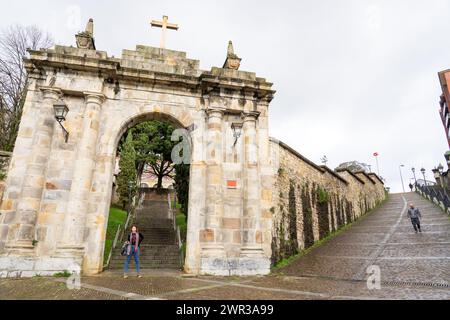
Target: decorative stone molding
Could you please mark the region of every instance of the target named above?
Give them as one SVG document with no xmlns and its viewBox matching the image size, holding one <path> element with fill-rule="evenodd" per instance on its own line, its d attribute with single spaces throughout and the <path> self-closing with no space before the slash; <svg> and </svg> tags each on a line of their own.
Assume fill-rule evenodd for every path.
<svg viewBox="0 0 450 320">
<path fill-rule="evenodd" d="M 77 47 L 81 49 L 96 50 L 95 42 L 94 38 L 94 34 L 93 27 L 94 29 L 93 20 L 91 17 L 88 22 L 85 31 L 79 33 L 75 36 L 76 38 Z"/>
<path fill-rule="evenodd" d="M 100 106 L 103 104 L 106 99 L 106 97 L 105 95 L 101 93 L 89 92 L 83 92 L 83 93 L 85 97 L 86 104 L 96 104 Z"/>
</svg>

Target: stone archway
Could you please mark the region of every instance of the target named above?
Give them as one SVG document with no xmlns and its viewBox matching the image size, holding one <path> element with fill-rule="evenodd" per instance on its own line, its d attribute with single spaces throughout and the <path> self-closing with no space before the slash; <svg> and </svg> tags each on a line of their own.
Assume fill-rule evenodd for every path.
<svg viewBox="0 0 450 320">
<path fill-rule="evenodd" d="M 91 203 L 98 206 L 97 211 L 91 211 L 98 214 L 96 221 L 103 221 L 103 223 L 90 224 L 92 231 L 89 238 L 87 239 L 88 243 L 99 244 L 90 246 L 91 251 L 86 251 L 85 254 L 83 270 L 91 270 L 90 273 L 96 273 L 96 271 L 102 268 L 104 241 L 108 224 L 109 206 L 112 196 L 107 189 L 97 189 L 95 185 L 107 185 L 113 183 L 108 181 L 108 177 L 112 178 L 115 167 L 116 150 L 121 137 L 131 128 L 143 122 L 147 121 L 156 120 L 169 123 L 176 129 L 186 130 L 193 125 L 193 120 L 187 113 L 177 113 L 177 109 L 154 104 L 145 106 L 138 108 L 130 108 L 128 117 L 123 118 L 112 115 L 100 126 L 98 141 L 103 141 L 98 146 L 98 151 L 96 165 L 93 171 Z M 101 199 L 106 201 L 104 204 L 96 199 Z M 194 148 L 193 142 L 188 148 Z M 194 216 L 195 211 L 191 212 Z"/>
<path fill-rule="evenodd" d="M 235 275 L 266 274 L 270 271 L 271 217 L 273 176 L 268 133 L 268 107 L 273 95 L 272 84 L 250 72 L 239 71 L 237 65 L 226 63 L 224 67 L 205 71 L 199 69 L 199 61 L 186 58 L 184 52 L 141 46 L 137 46 L 136 50 L 124 50 L 121 59 L 108 57 L 107 53 L 90 48 L 78 48 L 57 46 L 53 49 L 31 52 L 26 64 L 30 82 L 18 136 L 10 167 L 0 219 L 0 273 L 7 276 L 24 276 L 52 274 L 60 271 L 81 269 L 86 275 L 101 272 L 104 237 L 112 189 L 112 175 L 118 139 L 134 123 L 150 117 L 173 121 L 183 128 L 188 128 L 193 146 L 191 156 L 188 233 L 185 272 L 197 274 Z M 62 100 L 70 110 L 64 125 L 70 134 L 67 143 L 58 124 L 54 118 L 53 105 Z M 241 128 L 242 135 L 232 129 Z"/>
</svg>

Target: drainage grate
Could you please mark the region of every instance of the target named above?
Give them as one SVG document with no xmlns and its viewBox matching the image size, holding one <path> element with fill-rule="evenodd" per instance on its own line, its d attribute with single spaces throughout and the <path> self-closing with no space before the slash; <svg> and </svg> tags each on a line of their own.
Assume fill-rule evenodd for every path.
<svg viewBox="0 0 450 320">
<path fill-rule="evenodd" d="M 450 288 L 450 283 L 442 283 L 424 282 L 402 281 L 382 281 L 381 284 L 387 286 L 393 286 L 404 287 L 408 286 L 415 287 L 424 287 L 445 288 Z M 356 283 L 363 283 L 367 281 L 363 279 L 350 279 L 328 276 L 314 275 L 307 274 L 299 276 L 287 276 L 294 279 L 309 278 L 314 278 L 339 281 L 344 281 Z"/>
<path fill-rule="evenodd" d="M 382 285 L 391 286 L 404 286 L 423 287 L 431 287 L 446 288 L 450 288 L 450 284 L 446 283 L 441 283 L 421 282 L 412 282 L 394 281 L 382 281 L 381 283 Z"/>
</svg>

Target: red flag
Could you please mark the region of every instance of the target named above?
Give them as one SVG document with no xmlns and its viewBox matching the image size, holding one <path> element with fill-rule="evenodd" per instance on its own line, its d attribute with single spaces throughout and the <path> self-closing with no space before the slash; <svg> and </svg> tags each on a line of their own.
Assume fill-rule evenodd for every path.
<svg viewBox="0 0 450 320">
<path fill-rule="evenodd" d="M 375 156 L 373 157 L 378 157 L 379 155 L 378 151 L 377 153 L 376 151 L 373 155 Z"/>
</svg>

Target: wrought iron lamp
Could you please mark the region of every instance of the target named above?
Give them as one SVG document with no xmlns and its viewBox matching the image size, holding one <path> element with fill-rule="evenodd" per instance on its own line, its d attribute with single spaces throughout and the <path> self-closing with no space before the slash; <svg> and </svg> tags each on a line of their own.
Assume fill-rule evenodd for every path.
<svg viewBox="0 0 450 320">
<path fill-rule="evenodd" d="M 238 140 L 241 136 L 242 134 L 243 124 L 241 123 L 233 123 L 232 125 L 233 135 L 235 139 L 233 146 L 234 148 L 236 145 Z"/>
<path fill-rule="evenodd" d="M 426 182 L 425 172 L 426 172 L 425 168 L 423 168 L 420 170 L 423 176 L 424 180 L 424 183 L 426 187 L 427 185 L 427 180 Z"/>
<path fill-rule="evenodd" d="M 67 105 L 62 101 L 61 101 L 53 105 L 54 108 L 55 118 L 60 125 L 63 131 L 66 143 L 68 142 L 69 134 L 69 133 L 65 128 L 62 123 L 66 121 L 66 117 L 69 111 L 69 109 Z"/>
<path fill-rule="evenodd" d="M 440 163 L 437 168 L 440 174 L 442 175 L 444 168 L 442 164 Z"/>
<path fill-rule="evenodd" d="M 415 168 L 413 168 L 415 167 L 411 168 L 412 173 L 413 173 L 415 184 L 416 187 L 417 185 L 417 181 L 415 173 Z"/>
</svg>

